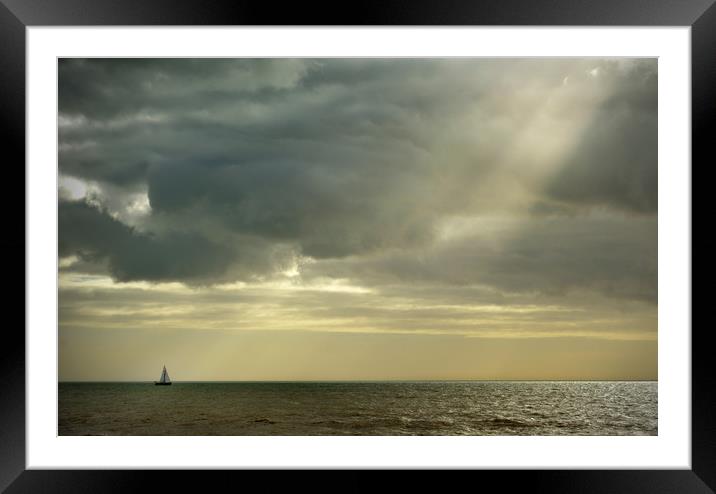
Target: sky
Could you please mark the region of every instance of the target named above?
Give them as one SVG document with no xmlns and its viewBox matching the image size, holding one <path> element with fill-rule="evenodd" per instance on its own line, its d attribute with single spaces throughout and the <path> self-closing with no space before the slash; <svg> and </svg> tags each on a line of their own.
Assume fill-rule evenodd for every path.
<svg viewBox="0 0 716 494">
<path fill-rule="evenodd" d="M 59 59 L 58 64 L 58 132 L 59 380 L 157 380 L 164 364 L 173 380 L 657 379 L 657 59 L 542 58 L 520 59 Z"/>
</svg>

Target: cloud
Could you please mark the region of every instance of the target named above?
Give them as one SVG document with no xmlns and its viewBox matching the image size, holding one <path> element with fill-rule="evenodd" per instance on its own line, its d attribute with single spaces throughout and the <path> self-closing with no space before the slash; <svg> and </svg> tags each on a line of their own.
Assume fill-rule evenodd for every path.
<svg viewBox="0 0 716 494">
<path fill-rule="evenodd" d="M 289 88 L 295 85 L 307 69 L 306 62 L 299 59 L 274 60 L 270 59 L 194 59 L 148 58 L 72 59 L 59 59 L 59 91 L 61 112 L 68 115 L 82 115 L 87 118 L 100 120 L 133 115 L 143 111 L 155 112 L 167 108 L 173 111 L 192 103 L 184 99 L 188 96 L 201 97 L 203 102 L 215 100 L 221 101 L 237 94 L 251 94 L 262 91 Z"/>
<path fill-rule="evenodd" d="M 541 59 L 509 60 L 391 60 L 67 59 L 59 64 L 59 101 L 60 175 L 95 195 L 60 204 L 60 256 L 80 256 L 79 266 L 105 267 L 116 280 L 181 281 L 194 284 L 272 279 L 304 257 L 316 261 L 303 270 L 302 281 L 316 276 L 356 280 L 366 284 L 404 283 L 483 284 L 505 292 L 557 292 L 582 288 L 642 299 L 655 299 L 656 125 L 656 60 Z M 485 219 L 503 217 L 505 232 L 491 236 L 480 230 L 445 240 L 442 228 L 460 218 Z M 594 219 L 596 208 L 607 218 Z"/>
<path fill-rule="evenodd" d="M 59 256 L 64 257 L 76 255 L 83 260 L 96 263 L 106 261 L 108 269 L 112 276 L 119 281 L 145 280 L 158 281 L 176 280 L 195 281 L 221 276 L 236 256 L 231 250 L 193 233 L 169 232 L 160 237 L 137 232 L 87 203 L 61 201 L 59 205 Z"/>
<path fill-rule="evenodd" d="M 637 63 L 626 75 L 615 61 L 601 68 L 596 77 L 604 79 L 616 79 L 613 83 L 617 88 L 595 110 L 591 122 L 584 132 L 572 155 L 568 158 L 562 172 L 547 186 L 547 195 L 566 202 L 603 205 L 640 213 L 656 213 L 658 200 L 657 149 L 657 75 L 655 63 Z"/>
<path fill-rule="evenodd" d="M 355 257 L 347 260 L 310 264 L 303 269 L 303 277 L 340 276 L 353 279 L 362 286 L 427 285 L 450 286 L 465 290 L 470 287 L 488 287 L 502 294 L 516 293 L 546 296 L 564 296 L 573 291 L 589 290 L 616 298 L 640 300 L 656 304 L 658 283 L 657 270 L 657 223 L 655 218 L 597 217 L 559 217 L 532 219 L 525 226 L 520 219 L 476 221 L 471 227 L 464 226 L 461 236 L 448 239 L 416 252 L 393 250 L 369 257 Z M 486 294 L 472 291 L 472 297 L 483 301 Z"/>
<path fill-rule="evenodd" d="M 595 298 L 593 294 L 571 295 L 502 295 L 490 289 L 441 285 L 380 286 L 377 290 L 360 292 L 331 290 L 319 283 L 278 287 L 272 283 L 256 283 L 230 287 L 185 287 L 179 284 L 156 284 L 132 283 L 118 286 L 103 276 L 84 277 L 74 274 L 62 274 L 60 281 L 60 319 L 63 327 L 75 327 L 116 329 L 131 328 L 155 328 L 191 330 L 202 332 L 214 330 L 233 331 L 294 331 L 348 333 L 443 334 L 480 337 L 553 337 L 562 336 L 619 339 L 654 339 L 656 334 L 654 306 L 638 301 L 623 300 L 618 304 L 606 297 Z"/>
</svg>

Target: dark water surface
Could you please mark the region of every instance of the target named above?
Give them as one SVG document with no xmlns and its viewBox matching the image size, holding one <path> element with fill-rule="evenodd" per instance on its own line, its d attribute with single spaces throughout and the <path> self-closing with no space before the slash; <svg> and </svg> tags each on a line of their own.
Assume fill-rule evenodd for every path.
<svg viewBox="0 0 716 494">
<path fill-rule="evenodd" d="M 657 382 L 344 382 L 338 383 L 266 382 L 198 383 L 176 382 L 169 386 L 155 386 L 151 383 L 59 383 L 59 435 L 451 435 L 657 435 Z"/>
</svg>

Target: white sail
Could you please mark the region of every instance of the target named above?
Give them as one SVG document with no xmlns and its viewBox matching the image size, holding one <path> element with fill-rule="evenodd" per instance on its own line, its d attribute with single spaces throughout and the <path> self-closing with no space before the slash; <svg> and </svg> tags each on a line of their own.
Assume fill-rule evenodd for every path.
<svg viewBox="0 0 716 494">
<path fill-rule="evenodd" d="M 170 381 L 170 379 L 166 370 L 166 368 L 164 365 L 163 370 L 159 382 L 165 383 Z"/>
</svg>

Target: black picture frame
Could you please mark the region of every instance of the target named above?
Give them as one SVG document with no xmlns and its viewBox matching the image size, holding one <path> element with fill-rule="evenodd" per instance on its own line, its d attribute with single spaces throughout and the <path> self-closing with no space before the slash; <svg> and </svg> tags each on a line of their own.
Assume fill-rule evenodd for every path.
<svg viewBox="0 0 716 494">
<path fill-rule="evenodd" d="M 716 7 L 713 0 L 500 0 L 478 1 L 374 0 L 351 4 L 313 2 L 276 5 L 270 2 L 235 0 L 0 0 L 0 116 L 5 178 L 25 200 L 25 191 L 14 184 L 25 183 L 25 131 L 25 28 L 29 26 L 197 25 L 369 25 L 656 26 L 691 26 L 692 171 L 699 162 L 702 168 L 716 161 L 709 131 L 716 116 Z M 7 324 L 0 347 L 0 489 L 9 492 L 128 492 L 147 489 L 159 477 L 206 491 L 207 481 L 223 483 L 228 489 L 240 474 L 241 482 L 258 481 L 270 492 L 277 486 L 304 487 L 335 492 L 373 490 L 379 482 L 382 488 L 397 488 L 396 481 L 374 480 L 375 472 L 353 471 L 336 479 L 326 471 L 317 482 L 313 476 L 294 473 L 288 482 L 280 476 L 244 471 L 162 472 L 25 470 L 25 315 L 23 311 L 22 324 Z M 440 491 L 454 483 L 495 480 L 504 488 L 556 492 L 618 492 L 683 493 L 716 491 L 716 388 L 711 367 L 712 353 L 707 328 L 692 326 L 692 334 L 692 470 L 565 470 L 485 471 L 460 472 L 439 481 Z M 12 262 L 25 253 L 25 221 L 12 211 L 5 219 L 7 231 L 1 244 L 6 264 L 19 271 L 20 262 Z M 5 296 L 5 306 L 18 311 L 26 292 L 12 289 Z M 414 472 L 412 481 L 428 487 L 437 480 L 423 472 Z M 8 177 L 9 172 L 17 175 L 16 181 Z"/>
</svg>

